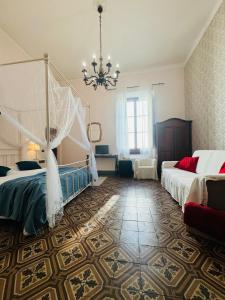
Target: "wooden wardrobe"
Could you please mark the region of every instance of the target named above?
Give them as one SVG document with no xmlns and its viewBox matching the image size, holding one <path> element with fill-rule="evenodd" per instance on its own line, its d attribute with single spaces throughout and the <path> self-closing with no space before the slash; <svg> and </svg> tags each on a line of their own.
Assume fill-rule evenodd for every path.
<svg viewBox="0 0 225 300">
<path fill-rule="evenodd" d="M 161 175 L 161 166 L 163 161 L 174 161 L 182 159 L 185 156 L 192 156 L 192 121 L 189 121 L 176 118 L 172 118 L 162 122 L 156 123 L 155 128 L 155 137 L 157 149 L 158 157 L 158 172 L 159 178 Z"/>
</svg>

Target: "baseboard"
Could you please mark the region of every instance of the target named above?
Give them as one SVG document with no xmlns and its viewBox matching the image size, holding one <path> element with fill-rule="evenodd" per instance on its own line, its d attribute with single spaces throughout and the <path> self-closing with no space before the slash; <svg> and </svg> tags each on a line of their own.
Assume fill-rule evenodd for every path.
<svg viewBox="0 0 225 300">
<path fill-rule="evenodd" d="M 117 172 L 112 170 L 100 170 L 99 172 L 98 170 L 98 175 L 101 176 L 117 176 Z"/>
<path fill-rule="evenodd" d="M 188 232 L 192 234 L 203 238 L 210 241 L 215 242 L 223 246 L 225 246 L 225 241 L 219 240 L 213 237 L 212 236 L 202 232 L 202 231 L 199 230 L 195 228 L 191 227 L 188 225 L 186 225 L 186 228 Z"/>
</svg>

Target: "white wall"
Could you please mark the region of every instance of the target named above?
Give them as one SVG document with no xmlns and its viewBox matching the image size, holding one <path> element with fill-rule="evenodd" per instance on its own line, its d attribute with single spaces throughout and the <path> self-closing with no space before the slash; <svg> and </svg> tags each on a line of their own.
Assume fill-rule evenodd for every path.
<svg viewBox="0 0 225 300">
<path fill-rule="evenodd" d="M 30 58 L 20 46 L 8 35 L 0 28 L 0 64 L 14 61 L 27 59 Z"/>
<path fill-rule="evenodd" d="M 116 153 L 116 143 L 115 120 L 115 105 L 118 91 L 120 87 L 137 86 L 146 86 L 150 87 L 154 83 L 162 82 L 166 85 L 155 87 L 156 99 L 156 121 L 162 121 L 172 117 L 184 118 L 185 114 L 184 97 L 184 72 L 183 67 L 173 67 L 159 68 L 144 72 L 131 73 L 123 74 L 119 80 L 118 89 L 114 91 L 107 91 L 103 88 L 99 88 L 96 92 L 92 88 L 85 85 L 82 79 L 72 80 L 72 83 L 77 90 L 83 102 L 83 103 L 90 104 L 91 108 L 91 121 L 99 122 L 102 124 L 103 136 L 100 144 L 109 144 L 111 153 Z M 74 161 L 74 160 L 83 158 L 83 153 L 72 145 L 69 141 L 65 140 L 63 144 L 63 155 L 62 159 L 64 163 Z"/>
<path fill-rule="evenodd" d="M 21 47 L 18 46 L 0 27 L 0 64 L 15 61 L 23 60 L 28 59 L 30 58 Z M 0 149 L 9 149 L 18 145 L 19 139 L 19 134 L 17 130 L 13 127 L 6 121 L 0 116 Z"/>
</svg>

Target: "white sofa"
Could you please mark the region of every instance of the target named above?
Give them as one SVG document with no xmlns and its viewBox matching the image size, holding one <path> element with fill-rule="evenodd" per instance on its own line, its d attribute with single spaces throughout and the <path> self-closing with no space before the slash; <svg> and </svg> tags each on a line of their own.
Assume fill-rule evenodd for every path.
<svg viewBox="0 0 225 300">
<path fill-rule="evenodd" d="M 162 164 L 162 169 L 161 184 L 182 207 L 183 210 L 184 204 L 191 201 L 201 204 L 207 204 L 207 195 L 206 180 L 225 180 L 225 174 L 219 174 L 220 169 L 225 161 L 225 150 L 199 150 L 194 152 L 193 157 L 200 157 L 197 166 L 196 173 L 194 173 L 174 168 L 176 161 L 164 161 Z"/>
</svg>

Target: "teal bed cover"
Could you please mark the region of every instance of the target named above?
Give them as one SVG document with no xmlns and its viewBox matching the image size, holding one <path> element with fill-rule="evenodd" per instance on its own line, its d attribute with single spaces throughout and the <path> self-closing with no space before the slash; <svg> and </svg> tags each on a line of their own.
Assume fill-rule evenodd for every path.
<svg viewBox="0 0 225 300">
<path fill-rule="evenodd" d="M 38 234 L 43 226 L 47 224 L 46 209 L 45 202 L 46 204 L 46 172 L 42 172 L 35 175 L 17 178 L 6 182 L 0 185 L 0 216 L 6 217 L 6 218 L 20 222 L 28 235 L 34 235 Z M 79 169 L 70 167 L 60 167 L 59 170 L 60 177 L 63 195 L 63 199 L 64 205 L 74 195 L 88 186 L 91 180 L 91 175 L 88 168 Z"/>
</svg>

